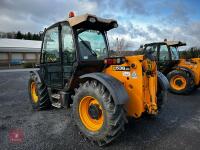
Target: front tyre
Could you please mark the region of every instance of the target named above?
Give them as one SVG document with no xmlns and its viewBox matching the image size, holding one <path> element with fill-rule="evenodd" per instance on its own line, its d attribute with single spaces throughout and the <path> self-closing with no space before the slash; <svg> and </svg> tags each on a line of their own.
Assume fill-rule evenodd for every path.
<svg viewBox="0 0 200 150">
<path fill-rule="evenodd" d="M 32 105 L 32 108 L 36 110 L 43 110 L 51 108 L 51 103 L 49 97 L 48 91 L 46 85 L 44 83 L 40 83 L 38 80 L 37 76 L 33 73 L 31 73 L 30 78 L 28 84 L 28 86 L 29 98 Z"/>
<path fill-rule="evenodd" d="M 193 80 L 186 72 L 178 70 L 174 70 L 169 73 L 168 73 L 167 77 L 169 81 L 170 87 L 170 91 L 176 94 L 188 94 L 192 92 L 194 86 L 194 82 Z"/>
<path fill-rule="evenodd" d="M 164 105 L 167 101 L 168 93 L 169 86 L 169 82 L 167 78 L 160 72 L 158 70 L 158 77 L 157 92 L 157 101 L 158 113 L 160 113 Z"/>
<path fill-rule="evenodd" d="M 113 140 L 124 130 L 124 126 L 126 121 L 126 117 L 124 111 L 123 105 L 116 105 L 113 100 L 111 95 L 107 89 L 100 83 L 99 83 L 95 80 L 89 82 L 89 81 L 86 82 L 77 89 L 75 90 L 75 94 L 73 97 L 73 113 L 75 121 L 75 122 L 80 130 L 86 137 L 95 142 L 100 146 L 102 146 L 109 143 Z"/>
</svg>

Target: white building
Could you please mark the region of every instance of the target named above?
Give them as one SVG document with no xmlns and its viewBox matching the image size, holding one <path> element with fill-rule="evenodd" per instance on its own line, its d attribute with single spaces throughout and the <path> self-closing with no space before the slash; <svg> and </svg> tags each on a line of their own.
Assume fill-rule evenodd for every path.
<svg viewBox="0 0 200 150">
<path fill-rule="evenodd" d="M 6 66 L 19 65 L 23 63 L 30 62 L 34 63 L 39 62 L 39 58 L 41 46 L 41 41 L 24 40 L 12 39 L 0 39 L 0 66 Z"/>
</svg>

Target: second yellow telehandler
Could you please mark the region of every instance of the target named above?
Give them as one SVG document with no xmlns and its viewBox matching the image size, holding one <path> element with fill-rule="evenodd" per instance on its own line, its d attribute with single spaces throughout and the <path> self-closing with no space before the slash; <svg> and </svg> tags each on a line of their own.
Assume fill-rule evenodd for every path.
<svg viewBox="0 0 200 150">
<path fill-rule="evenodd" d="M 146 44 L 144 46 L 143 50 L 146 51 L 146 49 L 151 49 L 152 53 L 156 58 L 156 59 L 158 66 L 159 71 L 160 71 L 165 75 L 166 75 L 169 81 L 170 85 L 170 89 L 173 93 L 180 94 L 189 94 L 195 89 L 200 86 L 200 58 L 182 59 L 179 58 L 179 53 L 178 48 L 187 44 L 180 41 L 169 41 L 165 40 L 162 42 L 157 42 Z"/>
</svg>

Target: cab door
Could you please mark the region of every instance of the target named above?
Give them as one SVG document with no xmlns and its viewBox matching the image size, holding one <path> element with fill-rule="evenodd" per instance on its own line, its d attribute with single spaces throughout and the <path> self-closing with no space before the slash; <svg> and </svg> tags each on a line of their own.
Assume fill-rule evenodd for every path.
<svg viewBox="0 0 200 150">
<path fill-rule="evenodd" d="M 41 64 L 40 66 L 42 74 L 43 74 L 45 83 L 50 87 L 54 89 L 61 89 L 63 86 L 63 75 L 61 59 L 61 47 L 59 43 L 60 39 L 60 28 L 59 24 L 58 24 L 46 30 L 43 41 L 42 47 L 41 60 Z"/>
<path fill-rule="evenodd" d="M 75 42 L 72 29 L 71 28 L 66 22 L 63 22 L 61 28 L 61 43 L 62 55 L 63 73 L 63 82 L 66 87 L 69 88 L 70 84 L 69 84 L 73 77 L 73 72 L 74 74 L 75 69 L 74 65 L 77 59 L 76 54 Z"/>
<path fill-rule="evenodd" d="M 171 68 L 171 62 L 170 53 L 169 49 L 167 45 L 159 45 L 158 48 L 158 66 L 160 71 L 163 72 L 167 72 L 168 69 Z"/>
</svg>

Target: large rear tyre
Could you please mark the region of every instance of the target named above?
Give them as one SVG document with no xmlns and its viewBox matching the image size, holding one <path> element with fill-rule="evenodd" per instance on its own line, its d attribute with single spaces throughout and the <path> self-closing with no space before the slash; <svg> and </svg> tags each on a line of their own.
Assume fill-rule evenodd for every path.
<svg viewBox="0 0 200 150">
<path fill-rule="evenodd" d="M 44 83 L 40 83 L 38 80 L 37 76 L 33 73 L 31 73 L 30 78 L 28 84 L 29 99 L 30 99 L 32 106 L 33 109 L 38 110 L 45 110 L 51 108 L 52 105 L 51 104 L 49 97 L 48 91 L 46 85 Z"/>
<path fill-rule="evenodd" d="M 100 146 L 102 146 L 109 143 L 115 139 L 124 129 L 125 122 L 127 121 L 126 118 L 124 110 L 123 105 L 116 105 L 113 100 L 111 95 L 107 89 L 100 83 L 94 80 L 92 81 L 88 81 L 83 84 L 84 85 L 81 84 L 78 89 L 75 90 L 75 94 L 73 97 L 73 113 L 74 119 L 76 124 L 80 130 L 87 138 L 96 143 Z"/>
<path fill-rule="evenodd" d="M 164 105 L 167 101 L 168 93 L 169 86 L 169 82 L 167 78 L 160 72 L 158 70 L 158 77 L 157 92 L 157 102 L 158 112 L 159 114 L 162 110 Z"/>
<path fill-rule="evenodd" d="M 176 94 L 189 94 L 193 91 L 194 87 L 194 81 L 186 72 L 179 70 L 174 70 L 169 73 L 168 73 L 167 77 L 169 81 L 170 87 L 170 91 Z"/>
</svg>

